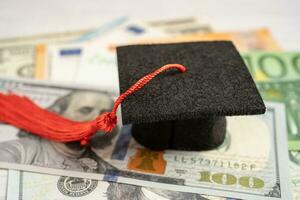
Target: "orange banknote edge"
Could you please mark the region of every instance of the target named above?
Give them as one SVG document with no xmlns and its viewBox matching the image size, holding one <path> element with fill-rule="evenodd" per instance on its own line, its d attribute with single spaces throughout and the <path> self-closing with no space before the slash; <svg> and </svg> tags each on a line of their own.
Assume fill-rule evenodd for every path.
<svg viewBox="0 0 300 200">
<path fill-rule="evenodd" d="M 273 37 L 270 31 L 266 28 L 260 28 L 262 29 L 240 32 L 225 32 L 207 33 L 191 34 L 178 36 L 159 38 L 152 38 L 144 40 L 132 41 L 125 45 L 132 44 L 145 44 L 166 43 L 178 43 L 182 42 L 205 41 L 232 41 L 235 45 L 239 51 L 260 50 L 280 50 L 281 48 Z M 108 48 L 115 49 L 116 45 L 112 45 Z M 120 44 L 117 46 L 124 45 L 126 44 Z"/>
</svg>

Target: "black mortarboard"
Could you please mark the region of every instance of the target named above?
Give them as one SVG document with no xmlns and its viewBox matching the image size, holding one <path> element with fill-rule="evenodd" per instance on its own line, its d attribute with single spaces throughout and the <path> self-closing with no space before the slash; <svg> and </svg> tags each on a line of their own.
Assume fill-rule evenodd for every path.
<svg viewBox="0 0 300 200">
<path fill-rule="evenodd" d="M 199 42 L 168 44 L 138 45 L 124 46 L 117 48 L 120 89 L 120 93 L 124 92 L 139 79 L 145 75 L 166 64 L 177 63 L 184 65 L 187 69 L 186 74 L 171 70 L 155 78 L 143 88 L 127 98 L 122 104 L 122 116 L 123 124 L 132 124 L 132 136 L 140 143 L 146 147 L 156 150 L 170 149 L 193 150 L 206 150 L 214 148 L 221 144 L 225 138 L 226 128 L 225 116 L 261 114 L 265 112 L 265 106 L 249 72 L 242 59 L 233 44 L 228 41 L 217 41 L 213 42 Z"/>
</svg>

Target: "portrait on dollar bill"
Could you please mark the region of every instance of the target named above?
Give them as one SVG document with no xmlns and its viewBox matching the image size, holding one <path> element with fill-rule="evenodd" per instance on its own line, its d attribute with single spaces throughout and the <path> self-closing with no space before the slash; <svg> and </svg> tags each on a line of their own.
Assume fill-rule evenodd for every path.
<svg viewBox="0 0 300 200">
<path fill-rule="evenodd" d="M 100 171 L 105 171 L 105 168 L 109 168 L 109 165 L 104 161 L 100 159 L 101 164 L 99 164 L 92 158 L 96 156 L 91 150 L 92 148 L 101 149 L 105 148 L 111 144 L 111 140 L 117 135 L 119 128 L 117 128 L 110 134 L 105 134 L 101 131 L 98 131 L 91 139 L 90 146 L 91 148 L 83 148 L 78 142 L 64 143 L 59 143 L 47 140 L 21 130 L 18 133 L 19 139 L 0 143 L 1 161 L 6 161 L 16 163 L 50 167 L 55 168 L 92 172 L 97 171 L 100 166 Z M 74 91 L 57 99 L 48 109 L 70 119 L 75 119 L 79 121 L 86 121 L 91 120 L 100 114 L 111 109 L 113 104 L 113 100 L 108 94 L 84 91 Z"/>
</svg>

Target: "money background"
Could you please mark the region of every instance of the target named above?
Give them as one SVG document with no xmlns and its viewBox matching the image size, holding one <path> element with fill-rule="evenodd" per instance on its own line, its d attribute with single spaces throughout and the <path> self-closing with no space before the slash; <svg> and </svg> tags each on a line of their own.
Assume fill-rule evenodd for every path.
<svg viewBox="0 0 300 200">
<path fill-rule="evenodd" d="M 175 151 L 155 152 L 145 149 L 132 140 L 130 134 L 130 126 L 125 126 L 108 135 L 100 131 L 91 139 L 89 148 L 82 148 L 78 142 L 64 144 L 49 141 L 16 129 L 8 125 L 2 124 L 0 128 L 1 135 L 0 152 L 0 167 L 11 167 L 16 169 L 39 170 L 50 173 L 64 174 L 76 174 L 86 178 L 96 177 L 91 173 L 103 174 L 101 180 L 114 182 L 129 183 L 137 185 L 149 186 L 187 192 L 202 192 L 209 195 L 215 194 L 242 197 L 248 197 L 262 199 L 267 196 L 277 199 L 284 199 L 290 195 L 288 189 L 289 181 L 283 178 L 288 175 L 279 159 L 288 161 L 288 157 L 285 144 L 286 134 L 281 135 L 277 132 L 285 132 L 285 126 L 275 122 L 283 120 L 283 110 L 271 109 L 262 117 L 249 117 L 227 118 L 228 128 L 227 139 L 222 147 L 218 150 L 203 152 L 195 152 Z M 84 90 L 77 87 L 62 87 L 55 85 L 40 84 L 32 82 L 25 82 L 3 79 L 0 83 L 0 89 L 3 93 L 9 90 L 15 93 L 25 95 L 37 102 L 40 106 L 45 107 L 68 118 L 84 121 L 92 119 L 104 110 L 111 110 L 113 95 L 108 93 L 95 90 Z M 261 137 L 261 141 L 258 146 L 255 138 Z M 240 140 L 245 139 L 249 142 L 241 145 Z M 253 145 L 256 145 L 256 150 L 253 150 Z M 74 173 L 76 172 L 89 172 L 87 173 Z"/>
<path fill-rule="evenodd" d="M 204 35 L 201 33 L 197 33 L 191 36 L 189 35 L 181 35 L 177 36 L 176 40 L 170 40 L 166 38 L 160 39 L 156 37 L 145 40 L 146 42 L 149 41 L 164 42 L 189 41 L 200 40 L 201 38 L 205 40 L 208 39 L 228 39 L 236 41 L 239 41 L 235 43 L 240 50 L 279 50 L 279 45 L 270 37 L 265 40 L 261 41 L 254 38 L 260 35 L 259 34 L 255 35 L 253 30 L 251 36 L 251 32 L 244 34 L 233 33 L 209 34 Z M 55 45 L 44 45 L 46 51 L 37 51 L 38 55 L 34 58 L 38 58 L 41 60 L 45 60 L 41 63 L 37 62 L 36 66 L 32 65 L 33 67 L 37 67 L 43 73 L 39 73 L 40 75 L 35 74 L 36 78 L 43 78 L 51 79 L 55 80 L 56 77 L 51 74 L 51 70 L 56 68 L 53 66 L 60 66 L 60 64 L 64 64 L 62 65 L 66 67 L 65 60 L 56 59 L 52 59 L 45 62 L 48 59 L 52 57 L 52 55 L 60 55 L 61 50 L 65 50 L 64 45 L 60 45 L 60 47 L 54 44 Z M 81 58 L 75 57 L 68 57 L 67 61 L 70 66 L 79 66 L 73 68 L 71 73 L 71 68 L 68 69 L 70 74 L 82 75 L 82 72 L 76 73 L 80 70 L 85 72 L 85 66 L 89 66 L 86 64 L 85 57 L 92 56 L 92 58 L 99 58 L 96 56 L 103 55 L 99 51 L 95 51 L 95 53 L 84 53 L 87 52 L 93 52 L 93 42 L 97 45 L 98 39 L 97 37 L 88 47 L 86 44 L 82 44 L 81 49 L 83 53 L 83 57 L 79 56 Z M 103 57 L 111 59 L 106 64 L 111 64 L 112 67 L 115 67 L 116 65 L 113 60 L 114 60 L 114 53 L 108 53 L 108 56 Z M 107 53 L 107 46 L 110 48 L 116 45 L 115 42 L 111 45 L 111 41 L 114 37 L 111 39 L 107 39 L 108 43 L 103 47 L 103 51 Z M 97 85 L 101 85 L 101 81 L 98 82 L 93 80 L 83 84 Z M 105 66 L 105 62 L 103 62 L 103 58 L 96 61 L 96 66 L 101 64 Z M 293 182 L 295 186 L 299 183 L 297 176 L 291 176 L 294 177 Z M 297 175 L 297 165 L 291 165 L 295 175 Z M 17 74 L 17 70 L 13 70 L 12 75 L 21 76 Z M 109 88 L 106 90 L 110 91 L 112 89 L 104 85 L 104 89 Z M 77 81 L 77 76 L 76 78 L 69 76 L 73 80 Z M 65 47 L 68 49 L 70 45 L 68 43 Z M 75 44 L 73 49 L 79 49 Z M 109 69 L 107 74 L 113 74 Z M 240 42 L 243 41 L 243 36 L 246 42 Z M 138 42 L 145 42 L 139 39 Z M 204 29 L 208 31 L 211 31 L 211 29 Z M 174 31 L 171 31 L 171 34 L 174 34 Z M 116 87 L 116 84 L 111 84 L 115 87 Z M 36 73 L 37 71 L 35 68 L 34 72 Z M 71 64 L 76 62 L 76 65 Z M 83 81 L 87 79 L 82 78 Z M 296 152 L 293 154 L 297 156 Z M 236 37 L 238 39 L 232 39 Z M 82 83 L 79 80 L 78 83 Z M 94 74 L 92 73 L 86 73 L 89 74 Z M 170 30 L 169 28 L 165 30 Z M 247 41 L 252 41 L 248 43 Z M 254 43 L 253 41 L 258 41 Z M 80 62 L 78 65 L 78 60 Z M 91 51 L 87 50 L 92 49 Z M 40 48 L 36 48 L 39 50 Z M 161 34 L 164 35 L 164 33 Z"/>
</svg>

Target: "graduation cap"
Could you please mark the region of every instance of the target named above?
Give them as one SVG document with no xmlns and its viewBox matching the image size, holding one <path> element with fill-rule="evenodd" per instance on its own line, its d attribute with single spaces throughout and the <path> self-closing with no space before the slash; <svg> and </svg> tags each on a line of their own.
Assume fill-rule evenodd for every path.
<svg viewBox="0 0 300 200">
<path fill-rule="evenodd" d="M 168 71 L 154 79 L 142 89 L 127 98 L 122 104 L 122 118 L 123 124 L 132 124 L 132 135 L 141 145 L 154 150 L 174 149 L 187 150 L 207 150 L 215 148 L 223 142 L 226 134 L 226 120 L 224 116 L 261 114 L 265 112 L 265 106 L 250 74 L 241 57 L 231 41 L 215 41 L 213 42 L 199 42 L 168 44 L 136 45 L 118 47 L 117 51 L 120 87 L 120 92 L 123 93 L 133 84 L 143 76 L 168 63 L 179 63 L 186 67 L 187 71 L 183 74 L 176 71 Z"/>
</svg>

